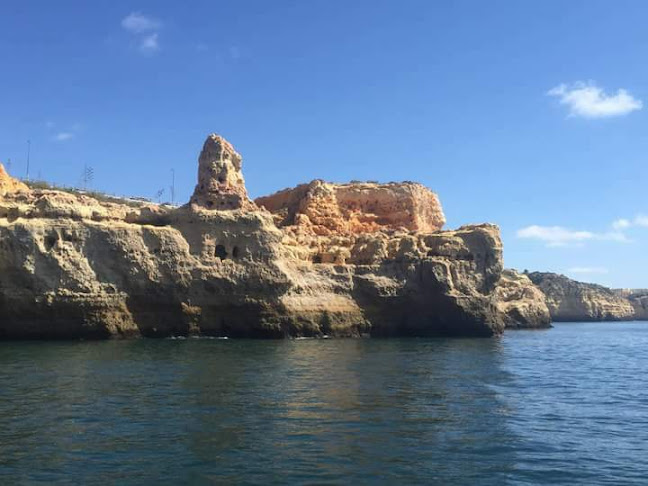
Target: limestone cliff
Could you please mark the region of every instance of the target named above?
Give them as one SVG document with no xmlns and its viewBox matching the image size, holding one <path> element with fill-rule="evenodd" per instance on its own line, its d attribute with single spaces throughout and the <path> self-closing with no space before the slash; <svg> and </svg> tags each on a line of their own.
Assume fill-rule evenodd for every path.
<svg viewBox="0 0 648 486">
<path fill-rule="evenodd" d="M 60 191 L 28 190 L 15 180 L 6 180 L 0 201 L 0 339 L 141 336 L 204 335 L 236 337 L 458 335 L 488 336 L 502 332 L 505 326 L 546 324 L 541 308 L 525 301 L 536 298 L 525 279 L 502 278 L 502 248 L 498 228 L 492 225 L 466 226 L 453 231 L 440 231 L 444 219 L 438 199 L 420 184 L 384 184 L 330 185 L 320 182 L 305 187 L 318 194 L 286 197 L 286 203 L 270 203 L 277 196 L 261 199 L 266 211 L 248 199 L 243 180 L 240 155 L 220 136 L 210 135 L 199 158 L 198 183 L 190 202 L 180 209 L 150 204 L 128 205 Z"/>
<path fill-rule="evenodd" d="M 648 321 L 648 289 L 619 289 L 614 291 L 623 298 L 627 299 L 633 307 L 636 320 Z"/>
<path fill-rule="evenodd" d="M 284 227 L 292 227 L 300 233 L 320 235 L 330 235 L 372 233 L 381 230 L 391 230 L 431 232 L 440 230 L 445 223 L 445 218 L 437 195 L 420 184 L 408 182 L 383 184 L 371 183 L 331 184 L 318 179 L 310 183 L 284 190 L 269 196 L 258 198 L 255 202 L 273 213 L 278 225 Z"/>
<path fill-rule="evenodd" d="M 599 285 L 574 281 L 562 275 L 551 273 L 534 272 L 527 275 L 532 282 L 538 286 L 546 296 L 547 302 L 553 321 L 610 321 L 633 320 L 639 318 L 637 311 L 629 299 L 610 289 Z M 636 305 L 641 305 L 639 299 Z"/>
<path fill-rule="evenodd" d="M 527 276 L 506 268 L 503 272 L 495 292 L 499 310 L 504 314 L 506 321 L 506 327 L 514 329 L 550 327 L 551 319 L 545 296 L 539 288 L 535 286 Z"/>
</svg>

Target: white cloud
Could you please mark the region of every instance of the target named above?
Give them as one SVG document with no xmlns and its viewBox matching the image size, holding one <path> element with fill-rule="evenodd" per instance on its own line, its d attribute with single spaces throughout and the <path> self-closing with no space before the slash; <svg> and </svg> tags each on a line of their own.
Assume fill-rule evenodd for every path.
<svg viewBox="0 0 648 486">
<path fill-rule="evenodd" d="M 557 226 L 547 226 L 531 225 L 517 231 L 517 238 L 537 239 L 546 242 L 548 246 L 563 246 L 588 240 L 593 238 L 594 234 L 588 231 L 573 231 L 563 227 Z"/>
<path fill-rule="evenodd" d="M 617 220 L 612 223 L 612 227 L 616 230 L 620 230 L 629 228 L 632 224 L 629 220 L 622 218 Z"/>
<path fill-rule="evenodd" d="M 603 89 L 597 86 L 592 82 L 587 83 L 577 82 L 572 85 L 562 84 L 548 91 L 547 95 L 558 97 L 561 104 L 568 106 L 569 110 L 569 116 L 578 116 L 586 118 L 601 118 L 619 116 L 628 114 L 636 110 L 641 110 L 643 106 L 642 101 L 635 98 L 624 89 L 618 89 L 616 94 L 606 94 Z"/>
<path fill-rule="evenodd" d="M 637 226 L 644 227 L 648 227 L 648 216 L 643 215 L 639 215 L 635 217 L 634 221 L 634 225 Z"/>
<path fill-rule="evenodd" d="M 62 142 L 70 140 L 74 138 L 75 134 L 71 132 L 61 132 L 56 134 L 53 138 L 53 140 L 60 142 Z"/>
<path fill-rule="evenodd" d="M 518 230 L 516 234 L 518 238 L 533 239 L 539 240 L 545 242 L 547 247 L 582 246 L 585 241 L 593 240 L 597 240 L 621 242 L 630 242 L 626 235 L 618 231 L 602 233 L 596 233 L 589 231 L 573 230 L 559 226 L 546 226 L 532 225 Z"/>
<path fill-rule="evenodd" d="M 631 219 L 621 218 L 616 220 L 612 223 L 612 227 L 616 230 L 623 230 L 628 229 L 634 227 L 648 227 L 648 216 L 640 214 Z"/>
<path fill-rule="evenodd" d="M 616 241 L 617 242 L 628 243 L 632 241 L 623 233 L 619 231 L 611 231 L 613 232 L 608 232 L 594 235 L 594 238 L 598 240 Z"/>
<path fill-rule="evenodd" d="M 159 35 L 158 31 L 162 28 L 162 22 L 154 18 L 146 16 L 138 12 L 132 12 L 121 21 L 122 27 L 128 32 L 134 36 L 137 41 L 137 47 L 140 52 L 144 54 L 151 54 L 160 50 L 159 39 Z"/>
<path fill-rule="evenodd" d="M 139 47 L 140 51 L 144 53 L 151 53 L 155 52 L 159 49 L 158 36 L 157 32 L 144 37 L 141 41 Z"/>
<path fill-rule="evenodd" d="M 578 274 L 607 274 L 609 269 L 602 267 L 572 267 L 567 270 L 567 273 Z"/>
<path fill-rule="evenodd" d="M 121 21 L 121 24 L 124 29 L 134 34 L 140 34 L 153 31 L 157 31 L 161 28 L 162 24 L 159 20 L 144 15 L 139 12 L 132 12 Z"/>
</svg>

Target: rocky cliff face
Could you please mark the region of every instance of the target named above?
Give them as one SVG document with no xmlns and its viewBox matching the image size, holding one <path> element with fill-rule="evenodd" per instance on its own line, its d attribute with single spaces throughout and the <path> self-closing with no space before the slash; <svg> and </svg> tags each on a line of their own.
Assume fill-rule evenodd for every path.
<svg viewBox="0 0 648 486">
<path fill-rule="evenodd" d="M 445 219 L 438 196 L 419 183 L 391 183 L 387 184 L 369 183 L 334 184 L 318 180 L 309 183 L 281 191 L 272 195 L 256 199 L 256 203 L 272 212 L 278 225 L 282 227 L 289 227 L 299 233 L 325 236 L 345 234 L 372 233 L 385 230 L 404 231 L 433 232 L 442 229 Z"/>
<path fill-rule="evenodd" d="M 87 196 L 47 190 L 28 190 L 15 180 L 6 180 L 0 203 L 0 339 L 137 336 L 208 335 L 230 337 L 452 335 L 490 336 L 501 332 L 506 325 L 546 325 L 547 317 L 533 301 L 538 298 L 528 280 L 503 274 L 501 239 L 494 225 L 465 226 L 454 231 L 439 231 L 444 218 L 437 198 L 420 185 L 329 185 L 319 182 L 307 186 L 306 195 L 262 198 L 263 210 L 248 199 L 241 172 L 241 158 L 225 140 L 213 134 L 206 141 L 199 159 L 198 184 L 189 204 L 179 208 L 142 204 L 137 206 L 101 201 Z"/>
<path fill-rule="evenodd" d="M 627 299 L 633 307 L 634 311 L 634 318 L 637 320 L 648 321 L 648 289 L 619 289 L 614 292 L 623 298 Z"/>
<path fill-rule="evenodd" d="M 541 328 L 550 327 L 551 319 L 545 296 L 541 290 L 533 284 L 527 276 L 510 269 L 506 269 L 502 273 L 500 280 L 495 291 L 496 301 L 500 312 L 504 315 L 507 328 L 515 329 L 532 328 Z"/>
<path fill-rule="evenodd" d="M 631 320 L 638 319 L 640 314 L 631 301 L 626 297 L 608 288 L 598 285 L 578 282 L 561 275 L 550 273 L 533 272 L 528 275 L 531 281 L 539 287 L 546 296 L 547 302 L 553 321 L 602 321 Z M 641 307 L 641 300 L 638 298 L 636 305 Z"/>
</svg>

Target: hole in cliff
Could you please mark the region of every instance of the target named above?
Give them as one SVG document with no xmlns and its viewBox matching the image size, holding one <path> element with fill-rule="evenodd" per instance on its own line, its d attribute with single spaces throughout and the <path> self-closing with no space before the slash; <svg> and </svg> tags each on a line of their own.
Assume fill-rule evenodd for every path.
<svg viewBox="0 0 648 486">
<path fill-rule="evenodd" d="M 207 207 L 210 208 L 213 206 L 213 202 L 211 201 L 207 201 Z"/>
<path fill-rule="evenodd" d="M 224 246 L 219 244 L 220 245 L 216 245 L 215 250 L 215 256 L 220 259 L 223 260 L 227 258 L 227 252 Z"/>
<path fill-rule="evenodd" d="M 239 246 L 234 246 L 233 250 L 232 251 L 232 257 L 234 258 L 238 258 L 240 255 L 240 251 L 238 247 Z"/>
<path fill-rule="evenodd" d="M 317 264 L 321 264 L 322 262 L 322 256 L 319 254 L 317 254 L 313 256 L 312 262 Z"/>
<path fill-rule="evenodd" d="M 56 234 L 50 234 L 52 235 L 47 235 L 44 240 L 45 250 L 49 251 L 54 247 L 58 239 L 58 235 Z"/>
<path fill-rule="evenodd" d="M 223 176 L 219 176 L 218 178 L 218 182 L 220 183 L 224 183 L 225 182 L 225 178 Z"/>
</svg>

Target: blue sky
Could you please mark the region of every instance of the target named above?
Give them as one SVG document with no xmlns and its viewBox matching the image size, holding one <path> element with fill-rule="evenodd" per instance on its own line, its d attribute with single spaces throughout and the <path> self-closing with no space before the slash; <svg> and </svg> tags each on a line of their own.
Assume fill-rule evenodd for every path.
<svg viewBox="0 0 648 486">
<path fill-rule="evenodd" d="M 34 1 L 4 2 L 0 10 L 0 59 L 2 68 L 0 134 L 0 161 L 11 159 L 11 173 L 24 177 L 27 140 L 32 142 L 31 175 L 61 184 L 79 185 L 84 164 L 94 167 L 94 188 L 113 193 L 152 197 L 162 187 L 169 193 L 172 167 L 176 172 L 177 199 L 187 201 L 195 184 L 197 155 L 204 137 L 212 131 L 226 136 L 244 157 L 244 171 L 251 196 L 258 196 L 316 178 L 331 180 L 418 180 L 439 193 L 451 228 L 470 223 L 491 222 L 501 225 L 507 265 L 521 269 L 558 271 L 579 279 L 620 287 L 648 287 L 648 204 L 646 196 L 648 149 L 648 83 L 648 2 L 640 1 L 376 1 L 190 1 Z"/>
</svg>

